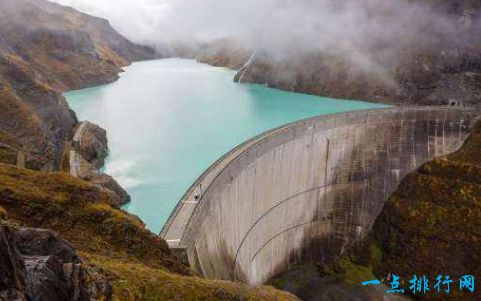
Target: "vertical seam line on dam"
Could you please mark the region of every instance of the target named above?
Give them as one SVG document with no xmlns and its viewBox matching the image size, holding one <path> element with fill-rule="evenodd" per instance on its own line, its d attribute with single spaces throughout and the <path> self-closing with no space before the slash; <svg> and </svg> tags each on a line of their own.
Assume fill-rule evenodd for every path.
<svg viewBox="0 0 481 301">
<path fill-rule="evenodd" d="M 254 140 L 261 138 L 260 140 L 256 141 L 248 148 L 244 150 L 238 154 L 220 170 L 211 182 L 207 187 L 203 193 L 203 195 L 207 194 L 213 183 L 215 183 L 224 170 L 228 168 L 235 160 L 248 151 L 253 147 L 263 143 L 265 138 L 274 137 L 281 134 L 285 135 L 285 132 L 276 132 L 278 130 L 284 129 L 288 130 L 292 132 L 301 127 L 305 125 L 305 123 L 314 119 L 325 117 L 327 118 L 338 115 L 358 113 L 359 112 L 349 112 L 347 113 L 343 113 L 327 115 L 323 115 L 314 117 L 297 122 L 291 123 L 282 127 L 274 129 L 249 140 L 242 144 L 237 147 L 223 156 L 222 158 L 228 157 L 228 155 L 235 151 L 239 149 L 243 146 L 249 143 L 249 141 Z M 193 217 L 196 207 L 201 203 L 203 198 L 201 198 L 196 204 L 186 224 L 189 225 L 192 217 Z M 368 112 L 360 111 L 368 115 L 374 111 L 388 111 L 393 109 L 376 109 L 372 110 L 365 110 Z M 351 126 L 349 125 L 338 127 L 333 127 L 337 130 L 345 128 Z M 374 122 L 369 124 L 371 125 L 383 124 L 383 122 Z M 194 187 L 200 183 L 197 179 L 192 186 Z M 180 237 L 180 241 L 184 240 L 183 239 L 184 231 Z M 412 122 L 418 119 L 412 118 L 408 120 Z M 219 165 L 222 161 L 221 159 L 220 162 L 213 164 Z M 415 145 L 413 142 L 413 149 L 415 149 Z M 180 202 L 185 201 L 182 198 Z M 270 135 L 271 132 L 275 132 Z"/>
<path fill-rule="evenodd" d="M 208 277 L 224 279 L 239 278 L 251 283 L 261 283 L 275 270 L 282 268 L 279 264 L 288 264 L 287 252 L 293 252 L 305 245 L 301 242 L 317 235 L 332 235 L 336 227 L 344 233 L 346 242 L 357 239 L 370 228 L 374 214 L 407 172 L 436 156 L 448 154 L 461 146 L 478 112 L 468 108 L 433 107 L 427 108 L 418 107 L 410 108 L 406 107 L 344 113 L 309 118 L 264 133 L 245 142 L 223 156 L 204 172 L 185 194 L 180 203 L 181 214 L 175 222 L 179 207 L 172 213 L 170 220 L 176 224 L 167 224 L 162 233 L 171 238 L 180 238 L 179 244 L 172 244 L 186 251 L 189 259 L 198 258 L 192 267 Z M 188 206 L 181 203 L 192 196 L 193 188 L 200 184 L 205 188 L 197 204 Z M 350 217 L 342 224 L 334 220 L 335 224 L 325 223 L 331 213 L 343 219 L 340 211 L 344 207 Z M 313 233 L 296 230 L 295 234 L 282 234 L 304 226 Z M 271 251 L 263 251 L 269 243 L 273 243 Z M 235 219 L 235 231 L 228 216 Z M 280 164 L 283 168 L 272 168 L 272 164 Z M 369 187 L 361 188 L 362 184 L 366 182 Z M 320 192 L 332 186 L 326 193 Z M 356 188 L 348 185 L 356 183 Z M 355 205 L 356 200 L 363 202 Z M 309 224 L 315 224 L 311 230 Z"/>
<path fill-rule="evenodd" d="M 337 116 L 348 115 L 356 113 L 359 114 L 365 114 L 365 118 L 367 119 L 368 115 L 376 112 L 380 112 L 392 110 L 394 108 L 376 108 L 366 110 L 350 112 L 343 112 L 325 115 L 320 115 L 292 122 L 264 132 L 240 144 L 222 156 L 203 172 L 193 183 L 184 194 L 179 201 L 169 217 L 160 233 L 162 237 L 167 234 L 175 218 L 176 214 L 180 211 L 183 206 L 183 202 L 192 192 L 195 187 L 205 179 L 207 175 L 223 162 L 226 159 L 235 152 L 241 149 L 251 143 L 253 143 L 252 146 L 256 145 L 266 138 L 269 137 L 274 136 L 281 130 L 297 126 L 301 126 L 308 122 L 321 118 L 333 118 Z M 244 153 L 247 150 L 245 150 L 235 156 L 232 160 Z M 227 165 L 219 171 L 219 174 L 228 166 Z M 209 185 L 213 183 L 217 177 L 217 175 Z M 415 110 L 415 107 L 410 108 Z"/>
</svg>

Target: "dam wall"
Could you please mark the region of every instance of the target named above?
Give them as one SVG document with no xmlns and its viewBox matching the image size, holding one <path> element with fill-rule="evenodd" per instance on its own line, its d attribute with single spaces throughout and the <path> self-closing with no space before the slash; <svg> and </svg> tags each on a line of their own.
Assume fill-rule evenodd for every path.
<svg viewBox="0 0 481 301">
<path fill-rule="evenodd" d="M 345 113 L 316 117 L 290 124 L 263 134 L 250 140 L 234 149 L 209 168 L 192 186 L 175 209 L 161 233 L 173 249 L 185 253 L 192 268 L 207 278 L 238 280 L 251 284 L 260 284 L 294 264 L 309 261 L 328 263 L 339 256 L 355 242 L 367 234 L 380 212 L 385 201 L 395 190 L 404 176 L 429 160 L 453 152 L 463 145 L 476 118 L 476 112 L 472 109 L 440 107 L 405 107 Z"/>
</svg>

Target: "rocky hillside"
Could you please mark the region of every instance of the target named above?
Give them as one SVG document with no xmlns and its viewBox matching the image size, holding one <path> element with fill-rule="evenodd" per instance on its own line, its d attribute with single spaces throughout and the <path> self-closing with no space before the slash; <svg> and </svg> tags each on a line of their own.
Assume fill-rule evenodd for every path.
<svg viewBox="0 0 481 301">
<path fill-rule="evenodd" d="M 44 170 L 58 170 L 62 164 L 65 142 L 70 140 L 77 122 L 75 115 L 70 111 L 63 96 L 59 92 L 111 82 L 117 79 L 122 67 L 133 61 L 152 58 L 155 54 L 152 49 L 133 44 L 117 33 L 106 20 L 95 18 L 43 0 L 1 0 L 0 9 L 0 159 L 8 163 L 16 163 L 20 153 L 22 164 L 29 168 Z"/>
<path fill-rule="evenodd" d="M 442 295 L 443 300 L 479 300 L 481 293 L 478 289 L 472 293 L 468 291 L 460 292 L 458 279 L 463 275 L 479 275 L 481 263 L 481 234 L 480 230 L 481 223 L 481 121 L 474 132 L 461 150 L 449 156 L 427 163 L 404 179 L 395 194 L 390 198 L 373 228 L 373 239 L 381 248 L 383 256 L 376 269 L 377 275 L 386 276 L 390 272 L 395 273 L 405 279 L 411 279 L 414 271 L 419 275 L 425 275 L 434 281 L 438 275 L 450 275 L 455 282 L 452 293 Z M 439 296 L 431 294 L 422 300 L 439 300 Z"/>
<path fill-rule="evenodd" d="M 133 44 L 117 33 L 107 22 L 43 0 L 0 0 L 0 300 L 56 301 L 61 300 L 229 300 L 297 300 L 294 296 L 266 287 L 253 288 L 237 283 L 204 280 L 194 276 L 191 271 L 171 254 L 165 241 L 148 231 L 137 217 L 120 210 L 120 205 L 128 201 L 130 196 L 109 176 L 99 172 L 108 153 L 106 130 L 87 121 L 79 122 L 68 106 L 61 92 L 115 81 L 122 67 L 133 61 L 153 58 L 157 55 L 149 48 Z"/>
<path fill-rule="evenodd" d="M 480 233 L 481 206 L 481 122 L 478 122 L 469 138 L 460 150 L 448 156 L 431 161 L 405 177 L 397 190 L 386 203 L 369 236 L 352 248 L 340 259 L 329 265 L 309 265 L 294 267 L 291 271 L 281 274 L 270 282 L 276 287 L 290 291 L 306 301 L 317 300 L 357 300 L 356 297 L 363 296 L 363 300 L 379 301 L 384 300 L 480 300 L 481 292 L 477 289 L 472 293 L 467 290 L 459 291 L 459 277 L 466 275 L 479 275 L 481 263 Z M 409 287 L 414 274 L 428 277 L 430 291 L 425 294 L 421 293 L 412 294 Z M 385 294 L 389 288 L 387 278 L 390 272 L 400 277 L 400 286 L 405 290 L 405 295 L 393 294 Z M 453 281 L 449 295 L 443 291 L 438 293 L 434 286 L 438 275 L 449 276 Z M 361 287 L 360 282 L 380 278 L 384 283 L 379 286 Z M 479 285 L 479 281 L 476 277 L 476 289 Z"/>
<path fill-rule="evenodd" d="M 481 2 L 474 0 L 420 0 L 410 2 L 430 5 L 433 11 L 448 24 L 442 23 L 450 30 L 441 30 L 434 24 L 428 22 L 419 28 L 417 32 L 381 39 L 377 42 L 366 42 L 366 45 L 357 45 L 358 50 L 329 49 L 331 51 L 321 51 L 307 45 L 299 49 L 295 48 L 283 54 L 262 49 L 250 49 L 249 54 L 245 55 L 246 50 L 234 43 L 214 42 L 207 47 L 208 51 L 200 50 L 197 58 L 201 61 L 216 65 L 221 64 L 239 70 L 235 80 L 240 82 L 259 83 L 286 90 L 331 97 L 372 101 L 385 103 L 431 105 L 436 104 L 465 105 L 481 103 L 481 40 L 478 34 L 481 28 Z M 383 12 L 371 11 L 374 16 Z M 317 44 L 314 39 L 310 44 Z"/>
<path fill-rule="evenodd" d="M 119 209 L 119 200 L 103 189 L 62 172 L 39 172 L 0 164 L 0 300 L 145 300 L 212 300 L 227 301 L 242 300 L 291 301 L 298 300 L 291 295 L 266 287 L 251 288 L 241 284 L 218 281 L 210 281 L 192 276 L 190 270 L 175 259 L 162 239 L 146 230 L 139 219 Z"/>
</svg>

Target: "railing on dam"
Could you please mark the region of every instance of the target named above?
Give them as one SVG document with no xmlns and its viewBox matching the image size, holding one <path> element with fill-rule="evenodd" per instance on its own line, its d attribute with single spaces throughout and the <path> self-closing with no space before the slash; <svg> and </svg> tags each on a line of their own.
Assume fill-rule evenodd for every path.
<svg viewBox="0 0 481 301">
<path fill-rule="evenodd" d="M 382 208 L 383 203 L 396 188 L 403 177 L 423 163 L 435 157 L 451 153 L 460 147 L 466 138 L 477 114 L 473 109 L 444 107 L 405 107 L 343 113 L 316 117 L 289 124 L 257 136 L 232 150 L 211 166 L 190 188 L 180 201 L 160 234 L 172 248 L 185 250 L 191 267 L 208 278 L 239 280 L 254 284 L 262 283 L 291 264 L 311 260 L 327 262 L 340 255 L 355 241 L 367 233 Z"/>
</svg>

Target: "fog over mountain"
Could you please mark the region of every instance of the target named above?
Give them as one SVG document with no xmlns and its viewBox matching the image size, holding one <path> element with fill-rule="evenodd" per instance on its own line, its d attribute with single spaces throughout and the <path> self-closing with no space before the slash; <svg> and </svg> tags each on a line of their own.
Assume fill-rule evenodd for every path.
<svg viewBox="0 0 481 301">
<path fill-rule="evenodd" d="M 445 13 L 449 8 L 437 5 L 436 11 L 429 6 L 433 1 L 377 0 L 352 0 L 346 1 L 324 0 L 266 0 L 262 1 L 252 0 L 239 1 L 225 0 L 142 0 L 135 1 L 125 0 L 118 1 L 110 0 L 95 1 L 85 0 L 55 0 L 59 3 L 72 6 L 84 12 L 109 19 L 114 27 L 133 41 L 151 44 L 161 47 L 174 44 L 190 45 L 199 42 L 208 42 L 223 38 L 233 39 L 248 49 L 259 50 L 278 56 L 290 56 L 308 52 L 342 55 L 347 59 L 363 67 L 376 68 L 389 64 L 398 57 L 400 48 L 428 46 L 440 40 L 456 40 L 460 26 L 453 26 L 453 22 L 458 25 L 462 20 L 451 18 Z M 466 16 L 465 23 L 472 23 L 477 16 Z M 473 1 L 457 1 L 475 5 Z"/>
<path fill-rule="evenodd" d="M 330 47 L 334 44 L 365 44 L 373 40 L 380 40 L 406 33 L 417 34 L 419 29 L 436 28 L 437 33 L 448 33 L 449 29 L 444 18 L 426 5 L 430 1 L 380 0 L 353 0 L 345 1 L 323 0 L 267 0 L 263 1 L 249 0 L 242 1 L 222 0 L 122 0 L 118 1 L 110 0 L 93 1 L 89 0 L 55 0 L 55 2 L 70 6 L 84 12 L 109 19 L 115 27 L 134 41 L 160 42 L 209 40 L 221 38 L 237 38 L 253 46 L 274 48 L 298 45 L 292 43 L 302 43 L 302 47 Z"/>
</svg>

